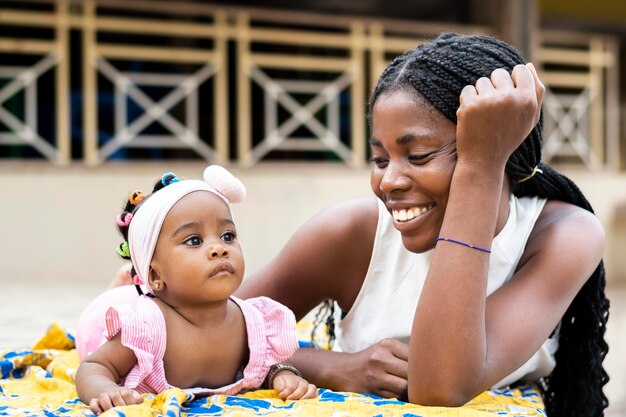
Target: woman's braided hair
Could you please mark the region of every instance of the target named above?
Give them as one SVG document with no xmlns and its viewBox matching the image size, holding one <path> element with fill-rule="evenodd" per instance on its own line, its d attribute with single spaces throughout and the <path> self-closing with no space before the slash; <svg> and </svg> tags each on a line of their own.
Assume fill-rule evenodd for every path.
<svg viewBox="0 0 626 417">
<path fill-rule="evenodd" d="M 368 116 L 371 121 L 372 108 L 381 94 L 401 90 L 420 95 L 442 114 L 455 123 L 461 90 L 467 85 L 473 85 L 481 77 L 488 77 L 496 68 L 504 68 L 511 72 L 516 65 L 526 63 L 520 53 L 508 44 L 488 36 L 478 36 L 444 33 L 431 42 L 423 44 L 395 59 L 381 75 L 369 101 Z M 604 337 L 608 317 L 609 303 L 605 295 L 605 271 L 602 261 L 576 296 L 562 318 L 555 370 L 543 381 L 546 412 L 550 417 L 601 416 L 609 403 L 602 389 L 609 379 L 602 365 L 608 350 Z M 541 162 L 542 132 L 542 119 L 509 159 L 505 169 L 511 183 L 512 192 L 517 196 L 535 196 L 567 202 L 593 212 L 592 208 L 577 186 L 568 178 Z M 542 172 L 526 181 L 518 182 L 533 173 L 537 166 Z"/>
</svg>

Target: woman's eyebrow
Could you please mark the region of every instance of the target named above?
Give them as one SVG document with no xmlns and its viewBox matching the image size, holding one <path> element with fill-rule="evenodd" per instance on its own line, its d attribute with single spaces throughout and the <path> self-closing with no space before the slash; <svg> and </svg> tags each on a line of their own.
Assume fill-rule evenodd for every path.
<svg viewBox="0 0 626 417">
<path fill-rule="evenodd" d="M 400 145 L 404 145 L 413 141 L 417 140 L 417 136 L 416 136 L 412 134 L 406 134 L 396 139 L 396 144 Z M 370 137 L 368 141 L 371 146 L 382 146 L 382 145 L 381 141 L 373 137 Z"/>
<path fill-rule="evenodd" d="M 368 141 L 369 145 L 374 146 L 381 146 L 381 142 L 377 139 L 373 137 L 370 137 Z"/>
<path fill-rule="evenodd" d="M 396 138 L 396 143 L 399 145 L 404 145 L 417 139 L 413 134 L 407 133 L 406 135 L 400 136 L 397 140 Z M 371 146 L 382 146 L 381 142 L 377 139 L 375 137 L 371 137 L 368 141 Z"/>
<path fill-rule="evenodd" d="M 416 140 L 417 139 L 415 135 L 411 134 L 406 134 L 396 139 L 396 144 L 401 145 L 403 145 L 411 142 Z"/>
</svg>

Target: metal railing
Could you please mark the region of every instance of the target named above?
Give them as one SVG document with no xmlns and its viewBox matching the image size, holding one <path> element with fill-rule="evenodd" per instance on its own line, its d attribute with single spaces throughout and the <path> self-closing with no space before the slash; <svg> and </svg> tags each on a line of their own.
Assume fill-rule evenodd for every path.
<svg viewBox="0 0 626 417">
<path fill-rule="evenodd" d="M 617 170 L 620 166 L 619 131 L 619 76 L 618 63 L 619 45 L 615 39 L 603 36 L 543 31 L 542 42 L 537 55 L 541 67 L 541 77 L 547 88 L 544 104 L 544 138 L 543 155 L 546 162 L 581 163 L 591 169 L 605 168 Z"/>
<path fill-rule="evenodd" d="M 392 57 L 445 30 L 489 34 L 489 28 L 447 25 L 423 22 L 343 17 L 310 13 L 224 7 L 178 1 L 112 0 L 28 0 L 4 2 L 0 7 L 0 24 L 17 29 L 16 36 L 0 38 L 0 81 L 8 80 L 0 85 L 0 147 L 26 146 L 57 165 L 76 160 L 95 166 L 113 158 L 140 158 L 129 149 L 190 150 L 184 157 L 249 166 L 269 160 L 320 159 L 339 161 L 358 168 L 367 161 L 365 106 L 367 93 Z M 575 160 L 591 168 L 619 168 L 617 43 L 609 37 L 566 36 L 544 31 L 536 60 L 548 90 L 545 101 L 545 161 Z M 42 135 L 37 89 L 42 73 L 54 72 L 54 110 L 55 130 Z M 31 28 L 45 30 L 34 37 Z M 31 59 L 25 64 L 21 56 Z"/>
</svg>

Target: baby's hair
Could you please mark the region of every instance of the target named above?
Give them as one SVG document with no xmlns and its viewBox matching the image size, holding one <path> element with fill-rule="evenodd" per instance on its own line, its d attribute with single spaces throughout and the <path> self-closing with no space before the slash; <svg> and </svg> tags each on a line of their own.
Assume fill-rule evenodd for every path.
<svg viewBox="0 0 626 417">
<path fill-rule="evenodd" d="M 488 77 L 496 68 L 504 68 L 511 72 L 516 65 L 525 63 L 524 59 L 515 48 L 492 37 L 444 33 L 430 43 L 425 43 L 397 58 L 385 69 L 371 95 L 368 106 L 368 118 L 371 124 L 371 113 L 380 95 L 402 90 L 422 97 L 452 122 L 457 123 L 456 111 L 459 107 L 459 97 L 465 85 L 474 85 L 480 77 Z M 609 403 L 601 388 L 610 380 L 602 365 L 608 350 L 604 337 L 608 317 L 609 303 L 605 295 L 605 271 L 602 261 L 573 300 L 561 321 L 559 347 L 556 353 L 556 366 L 552 373 L 543 380 L 547 416 L 601 416 Z M 568 178 L 541 162 L 542 132 L 542 118 L 529 135 L 508 160 L 505 169 L 511 183 L 512 192 L 517 196 L 537 196 L 541 198 L 554 199 L 577 205 L 593 213 L 592 207 L 576 185 Z M 543 172 L 528 178 L 537 168 Z"/>
<path fill-rule="evenodd" d="M 117 220 L 117 227 L 124 240 L 117 248 L 117 252 L 124 260 L 131 260 L 128 242 L 128 235 L 130 224 L 134 214 L 143 201 L 159 190 L 172 183 L 181 181 L 174 173 L 169 172 L 164 174 L 155 183 L 151 194 L 146 197 L 142 191 L 137 190 L 130 193 L 128 198 L 124 205 L 123 212 L 118 215 Z M 135 277 L 137 273 L 132 265 L 130 273 L 136 288 L 140 295 L 144 294 L 139 284 L 135 283 Z M 153 296 L 149 292 L 147 296 Z"/>
</svg>

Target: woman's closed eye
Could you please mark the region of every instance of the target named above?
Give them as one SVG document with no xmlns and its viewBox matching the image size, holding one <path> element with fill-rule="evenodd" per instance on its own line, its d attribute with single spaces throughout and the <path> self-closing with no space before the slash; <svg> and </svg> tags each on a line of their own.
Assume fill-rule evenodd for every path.
<svg viewBox="0 0 626 417">
<path fill-rule="evenodd" d="M 421 154 L 409 155 L 409 161 L 414 164 L 422 164 L 428 162 L 431 158 L 433 154 L 433 152 L 429 152 L 431 153 Z"/>
<path fill-rule="evenodd" d="M 372 162 L 379 168 L 383 168 L 388 164 L 388 160 L 384 158 L 371 156 L 373 157 L 370 158 L 370 162 Z"/>
</svg>

